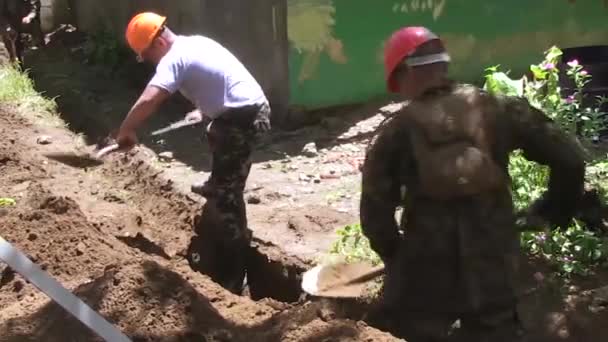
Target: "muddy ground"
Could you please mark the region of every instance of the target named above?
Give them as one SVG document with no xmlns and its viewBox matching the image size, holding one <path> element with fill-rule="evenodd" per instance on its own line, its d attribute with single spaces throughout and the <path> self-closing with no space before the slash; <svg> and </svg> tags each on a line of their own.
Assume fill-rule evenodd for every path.
<svg viewBox="0 0 608 342">
<path fill-rule="evenodd" d="M 17 206 L 0 211 L 0 235 L 20 248 L 57 279 L 137 341 L 391 341 L 396 339 L 364 324 L 367 305 L 326 301 L 311 301 L 300 293 L 298 275 L 325 254 L 333 239 L 336 228 L 358 221 L 359 168 L 367 142 L 377 124 L 395 107 L 382 102 L 325 111 L 320 124 L 289 132 L 277 132 L 266 139 L 254 157 L 255 161 L 247 189 L 250 228 L 254 231 L 256 249 L 251 256 L 252 269 L 248 277 L 250 298 L 233 296 L 203 275 L 194 271 L 189 246 L 197 241 L 193 227 L 204 201 L 188 192 L 191 181 L 209 176 L 209 155 L 207 147 L 200 139 L 200 127 L 192 127 L 152 139 L 145 134 L 180 118 L 189 108 L 180 99 L 171 102 L 142 130 L 142 145 L 128 155 L 112 155 L 104 165 L 86 169 L 74 168 L 44 157 L 44 153 L 82 149 L 118 125 L 136 96 L 147 74 L 135 69 L 132 74 L 117 73 L 85 64 L 76 38 L 29 57 L 28 62 L 39 90 L 57 99 L 63 118 L 71 129 L 47 126 L 45 120 L 3 105 L 0 113 L 0 195 L 17 199 Z M 522 316 L 537 341 L 607 341 L 608 273 L 601 271 L 597 276 L 565 284 L 553 278 L 551 270 L 537 261 L 528 261 L 522 276 Z M 0 265 L 0 341 L 66 341 L 93 341 L 96 337 L 11 270 Z"/>
<path fill-rule="evenodd" d="M 395 340 L 360 323 L 338 319 L 322 304 L 300 305 L 296 307 L 269 299 L 254 302 L 248 298 L 233 296 L 205 277 L 191 270 L 183 254 L 192 236 L 192 221 L 201 206 L 172 189 L 170 180 L 165 180 L 136 154 L 128 157 L 116 156 L 105 165 L 82 170 L 45 158 L 47 152 L 68 150 L 77 144 L 78 138 L 63 129 L 36 127 L 4 107 L 0 116 L 0 165 L 2 193 L 15 198 L 17 206 L 3 209 L 0 221 L 0 234 L 30 256 L 39 265 L 138 341 L 204 341 L 203 337 L 216 341 L 238 341 L 246 339 L 260 341 L 319 341 L 327 339 L 385 341 Z M 82 325 L 71 318 L 22 278 L 3 266 L 0 284 L 0 341 L 65 341 L 67 333 L 74 342 L 96 340 Z M 40 145 L 36 139 L 41 136 L 49 136 L 52 144 Z"/>
</svg>

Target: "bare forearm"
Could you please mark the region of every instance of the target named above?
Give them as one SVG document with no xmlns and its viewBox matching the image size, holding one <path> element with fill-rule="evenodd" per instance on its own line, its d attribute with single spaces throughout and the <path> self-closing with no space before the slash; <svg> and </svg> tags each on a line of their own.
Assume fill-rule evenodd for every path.
<svg viewBox="0 0 608 342">
<path fill-rule="evenodd" d="M 125 118 L 121 125 L 120 130 L 129 131 L 135 131 L 142 125 L 144 121 L 148 119 L 156 109 L 156 104 L 150 101 L 137 101 Z"/>
</svg>

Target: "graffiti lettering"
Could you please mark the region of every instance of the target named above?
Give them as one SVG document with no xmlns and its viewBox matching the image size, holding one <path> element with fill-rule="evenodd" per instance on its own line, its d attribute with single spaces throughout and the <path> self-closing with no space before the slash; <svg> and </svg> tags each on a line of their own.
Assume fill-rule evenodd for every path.
<svg viewBox="0 0 608 342">
<path fill-rule="evenodd" d="M 397 2 L 393 4 L 392 11 L 395 13 L 415 13 L 424 12 L 431 13 L 434 20 L 438 20 L 438 18 L 442 16 L 447 0 L 402 0 L 404 1 Z"/>
</svg>

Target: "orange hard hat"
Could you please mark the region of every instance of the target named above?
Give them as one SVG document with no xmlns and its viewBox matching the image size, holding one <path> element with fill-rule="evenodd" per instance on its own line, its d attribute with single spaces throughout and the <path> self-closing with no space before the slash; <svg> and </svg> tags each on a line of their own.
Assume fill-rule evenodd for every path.
<svg viewBox="0 0 608 342">
<path fill-rule="evenodd" d="M 166 17 L 157 14 L 152 12 L 144 12 L 134 16 L 129 23 L 127 27 L 125 36 L 128 43 L 132 50 L 139 55 L 147 48 L 148 48 L 166 22 Z"/>
</svg>

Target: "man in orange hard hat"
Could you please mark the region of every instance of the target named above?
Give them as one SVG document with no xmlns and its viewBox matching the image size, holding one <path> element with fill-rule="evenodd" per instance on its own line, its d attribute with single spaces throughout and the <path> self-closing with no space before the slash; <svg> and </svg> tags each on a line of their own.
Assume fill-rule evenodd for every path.
<svg viewBox="0 0 608 342">
<path fill-rule="evenodd" d="M 584 152 L 575 140 L 565 134 L 543 113 L 529 104 L 525 98 L 494 96 L 472 85 L 456 83 L 446 78 L 450 57 L 439 37 L 424 27 L 406 27 L 394 33 L 385 47 L 386 86 L 409 102 L 380 128 L 368 149 L 362 173 L 362 191 L 360 209 L 362 230 L 386 266 L 384 297 L 385 316 L 390 318 L 387 329 L 411 342 L 423 341 L 512 342 L 524 339 L 516 308 L 516 276 L 520 255 L 519 236 L 510 189 L 511 181 L 507 170 L 509 153 L 520 148 L 527 158 L 550 167 L 551 173 L 547 192 L 522 216 L 522 220 L 535 219 L 556 226 L 566 227 L 575 212 L 577 202 L 583 192 L 584 172 Z M 404 208 L 399 225 L 394 219 L 397 206 Z M 451 330 L 452 323 L 460 319 L 460 329 Z"/>
<path fill-rule="evenodd" d="M 210 141 L 213 159 L 211 176 L 207 182 L 200 182 L 192 186 L 192 191 L 209 199 L 213 198 L 222 220 L 223 232 L 219 248 L 232 257 L 228 260 L 217 260 L 223 263 L 223 275 L 215 278 L 223 286 L 236 293 L 242 292 L 245 270 L 245 256 L 250 243 L 251 234 L 247 227 L 244 193 L 244 187 L 250 171 L 252 150 L 256 135 L 270 129 L 270 107 L 263 90 L 246 68 L 234 55 L 216 41 L 200 35 L 186 36 L 174 34 L 165 24 L 166 18 L 155 13 L 147 12 L 133 16 L 126 30 L 126 41 L 141 60 L 156 65 L 156 72 L 124 120 L 116 137 L 118 144 L 124 149 L 129 149 L 137 143 L 136 130 L 159 106 L 167 98 L 178 90 L 198 108 L 186 116 L 191 119 L 212 121 L 207 128 L 207 136 Z"/>
</svg>

